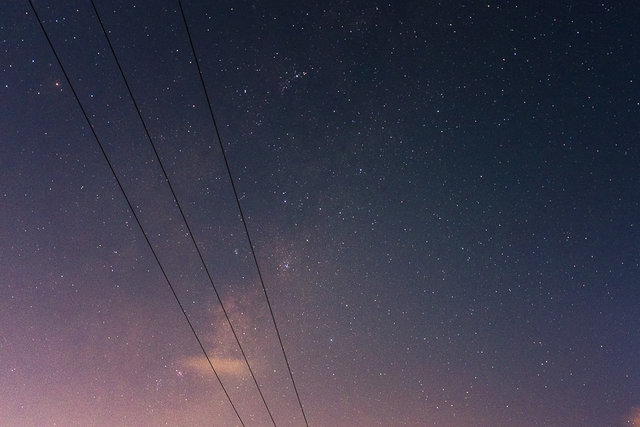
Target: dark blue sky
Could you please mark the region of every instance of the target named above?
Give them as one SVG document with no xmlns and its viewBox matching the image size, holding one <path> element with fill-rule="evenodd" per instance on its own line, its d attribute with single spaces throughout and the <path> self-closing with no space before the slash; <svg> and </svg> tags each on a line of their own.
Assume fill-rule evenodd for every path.
<svg viewBox="0 0 640 427">
<path fill-rule="evenodd" d="M 580 4 L 566 1 L 532 5 L 505 1 L 484 3 L 335 1 L 330 3 L 185 1 L 184 7 L 247 224 L 309 424 L 315 426 L 535 426 L 640 426 L 640 290 L 640 56 L 637 30 L 640 8 L 633 2 Z M 0 425 L 234 425 L 239 424 L 171 293 L 101 153 L 27 1 L 0 4 L 0 272 Z M 99 1 L 97 7 L 176 193 L 278 425 L 304 425 L 254 266 L 176 1 L 149 2 Z M 90 119 L 188 315 L 247 426 L 271 425 L 176 207 L 89 1 L 35 1 L 35 6 Z"/>
</svg>

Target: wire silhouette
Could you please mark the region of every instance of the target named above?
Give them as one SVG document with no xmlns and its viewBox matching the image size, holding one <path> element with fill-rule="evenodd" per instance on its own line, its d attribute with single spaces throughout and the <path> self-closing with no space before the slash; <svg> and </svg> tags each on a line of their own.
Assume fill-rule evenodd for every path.
<svg viewBox="0 0 640 427">
<path fill-rule="evenodd" d="M 171 182 L 155 145 L 149 131 L 140 109 L 120 63 L 96 6 L 94 0 L 91 0 L 92 7 L 99 23 L 126 87 L 143 127 L 146 135 L 161 169 L 165 180 L 169 188 L 193 244 L 213 290 L 224 314 L 226 320 L 229 324 L 234 337 L 263 403 L 274 426 L 276 425 L 274 418 L 250 364 L 226 309 L 225 308 L 218 290 L 214 283 L 211 273 L 205 261 L 199 245 L 197 243 L 194 235 Z"/>
<path fill-rule="evenodd" d="M 133 206 L 124 189 L 111 162 L 108 157 L 102 143 L 97 135 L 79 98 L 61 61 L 39 16 L 31 0 L 28 0 L 31 8 L 37 20 L 69 86 L 88 125 L 115 179 L 117 184 L 125 199 L 127 204 L 147 243 L 179 307 L 213 372 L 242 426 L 246 426 L 213 365 L 185 310 L 152 245 Z"/>
<path fill-rule="evenodd" d="M 221 137 L 215 116 L 213 112 L 211 101 L 207 90 L 200 64 L 193 42 L 190 30 L 186 18 L 181 0 L 178 0 L 180 10 L 188 37 L 189 42 L 202 86 L 219 145 L 224 161 L 228 177 L 232 187 L 237 206 L 256 268 L 265 298 L 274 326 L 283 355 L 299 406 L 303 416 L 305 424 L 308 427 L 309 425 L 293 375 L 277 324 L 258 261 L 250 235 L 245 217 L 242 209 L 233 177 Z"/>
</svg>

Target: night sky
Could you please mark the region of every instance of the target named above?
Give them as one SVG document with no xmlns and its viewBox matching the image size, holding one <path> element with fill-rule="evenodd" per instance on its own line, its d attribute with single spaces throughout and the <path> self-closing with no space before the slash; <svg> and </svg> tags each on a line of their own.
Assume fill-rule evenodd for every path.
<svg viewBox="0 0 640 427">
<path fill-rule="evenodd" d="M 183 0 L 184 9 L 255 252 L 309 426 L 640 426 L 640 7 L 634 2 L 415 2 L 403 1 L 255 2 Z M 109 168 L 27 0 L 0 3 L 0 426 L 232 426 L 240 424 L 203 354 Z M 148 129 L 277 425 L 302 426 L 304 421 L 278 341 L 234 196 L 177 1 L 100 0 L 96 5 Z M 89 1 L 37 1 L 35 7 L 99 138 L 185 310 L 246 426 L 272 425 L 200 261 Z"/>
</svg>

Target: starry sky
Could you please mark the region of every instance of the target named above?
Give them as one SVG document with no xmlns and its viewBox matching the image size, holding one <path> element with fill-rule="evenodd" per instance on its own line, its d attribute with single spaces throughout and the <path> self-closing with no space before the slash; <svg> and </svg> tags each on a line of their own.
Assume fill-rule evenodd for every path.
<svg viewBox="0 0 640 427">
<path fill-rule="evenodd" d="M 251 239 L 309 426 L 640 426 L 640 173 L 640 8 L 633 2 L 472 2 L 398 1 L 256 2 L 183 0 L 184 9 Z M 195 339 L 114 178 L 27 0 L 0 3 L 0 426 L 105 425 L 235 426 L 240 424 Z M 96 5 L 145 122 L 268 405 L 278 426 L 302 426 L 304 421 L 274 329 L 203 92 L 177 1 L 99 0 Z M 246 426 L 272 425 L 204 270 L 89 1 L 36 1 L 35 8 L 174 289 Z"/>
</svg>

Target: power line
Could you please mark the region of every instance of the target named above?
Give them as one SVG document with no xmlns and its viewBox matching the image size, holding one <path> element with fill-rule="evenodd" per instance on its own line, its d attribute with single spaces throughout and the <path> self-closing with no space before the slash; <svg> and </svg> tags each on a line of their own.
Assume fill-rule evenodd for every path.
<svg viewBox="0 0 640 427">
<path fill-rule="evenodd" d="M 245 425 L 213 365 L 184 308 L 178 297 L 176 292 L 157 255 L 153 247 L 131 202 L 128 197 L 102 144 L 94 129 L 65 69 L 33 4 L 32 0 L 28 0 L 31 8 L 57 61 L 66 80 L 91 131 L 110 170 L 115 178 L 117 184 L 125 199 L 127 204 L 147 243 L 179 307 L 213 372 L 224 392 L 236 415 L 242 426 L 246 426 Z"/>
<path fill-rule="evenodd" d="M 154 143 L 140 109 L 136 101 L 131 88 L 125 75 L 99 13 L 95 4 L 94 0 L 91 0 L 92 7 L 99 23 L 126 87 L 151 146 L 169 188 L 191 239 L 214 292 L 235 339 L 264 405 L 274 426 L 276 425 L 273 415 L 266 401 L 260 386 L 253 371 L 226 309 L 225 308 L 217 288 L 214 283 L 211 273 L 205 262 L 200 248 L 196 241 L 193 233 L 171 182 Z"/>
<path fill-rule="evenodd" d="M 239 199 L 238 194 L 223 144 L 208 92 L 205 84 L 203 75 L 193 42 L 191 34 L 186 18 L 181 0 L 178 1 L 179 6 L 197 69 L 215 131 L 224 161 L 228 177 L 232 187 L 237 206 L 244 228 L 247 239 L 257 271 L 259 278 L 274 326 L 289 374 L 305 424 L 308 427 L 308 422 L 301 400 L 284 347 L 267 291 L 248 228 L 247 224 Z"/>
</svg>

